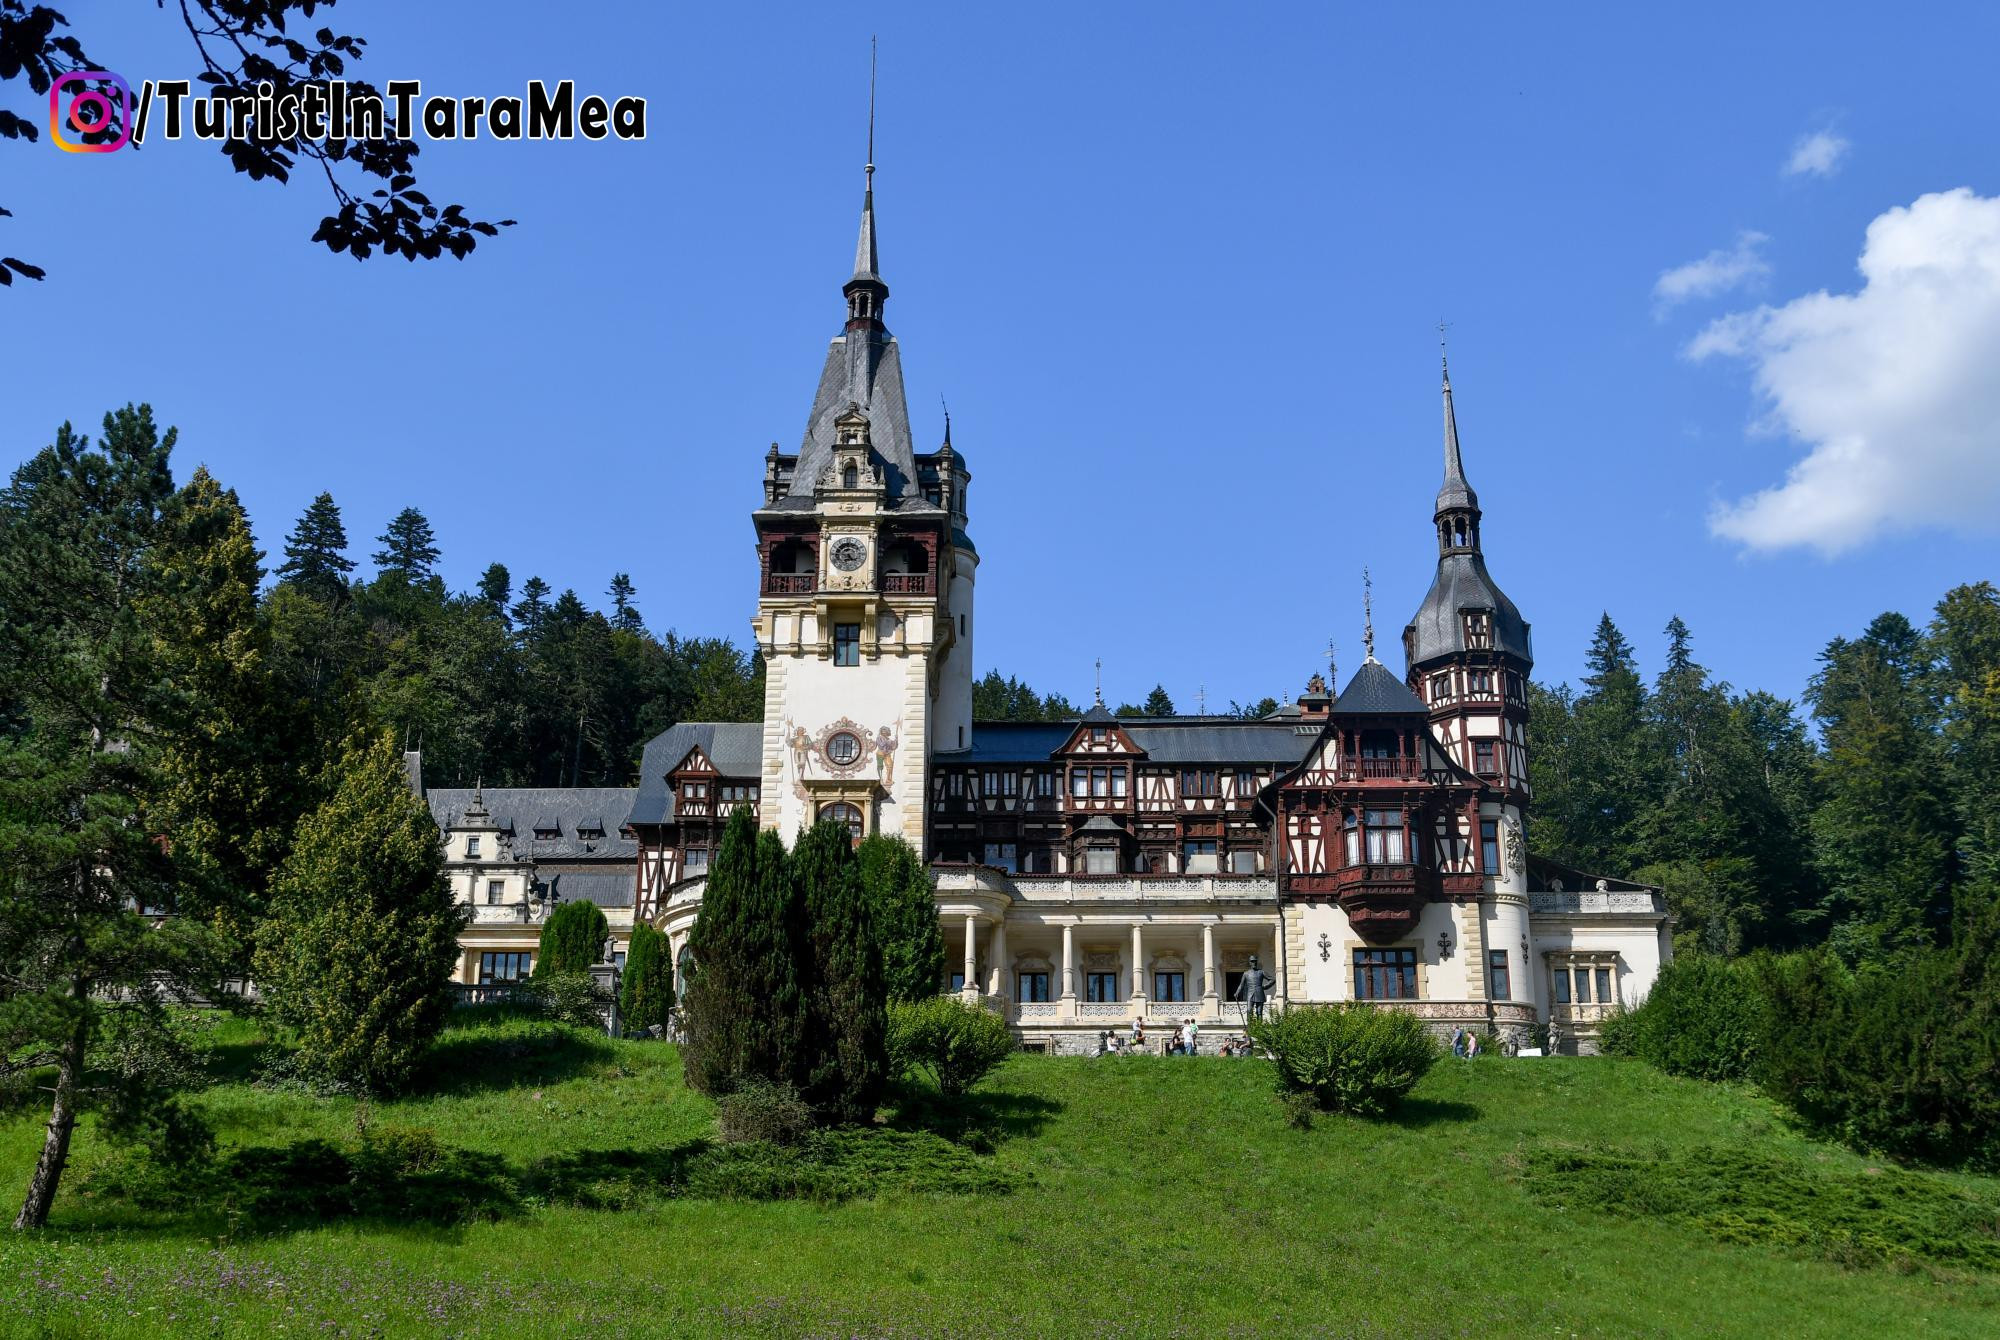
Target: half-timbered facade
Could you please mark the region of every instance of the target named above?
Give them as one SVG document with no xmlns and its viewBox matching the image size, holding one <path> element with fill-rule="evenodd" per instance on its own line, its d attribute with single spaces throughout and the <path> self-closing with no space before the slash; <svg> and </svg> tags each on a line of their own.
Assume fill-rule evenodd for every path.
<svg viewBox="0 0 2000 1340">
<path fill-rule="evenodd" d="M 647 744 L 630 813 L 633 915 L 660 925 L 683 952 L 723 822 L 740 805 L 789 838 L 817 820 L 906 837 L 932 864 L 953 967 L 942 986 L 1004 1012 L 1031 1046 L 1088 1051 L 1106 1029 L 1200 1021 L 1210 1039 L 1241 1025 L 1243 983 L 1270 977 L 1275 1002 L 1365 1000 L 1527 1042 L 1545 1027 L 1586 1047 L 1604 1010 L 1645 993 L 1668 947 L 1666 918 L 1656 890 L 1555 867 L 1527 856 L 1529 625 L 1486 570 L 1478 498 L 1466 480 L 1449 378 L 1444 379 L 1444 480 L 1432 511 L 1439 558 L 1430 588 L 1403 634 L 1403 674 L 1369 655 L 1345 686 L 1313 680 L 1295 703 L 1266 718 L 1116 718 L 1099 702 L 1073 723 L 971 721 L 974 547 L 969 535 L 969 470 L 945 423 L 936 451 L 915 451 L 898 344 L 885 324 L 871 175 L 841 331 L 830 344 L 799 450 L 764 454 L 762 502 L 755 509 L 754 630 L 767 671 L 764 720 L 751 724 L 681 723 Z"/>
</svg>

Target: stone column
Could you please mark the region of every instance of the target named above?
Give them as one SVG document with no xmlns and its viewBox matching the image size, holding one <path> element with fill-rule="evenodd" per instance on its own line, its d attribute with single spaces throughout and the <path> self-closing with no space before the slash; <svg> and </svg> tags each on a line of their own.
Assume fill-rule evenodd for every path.
<svg viewBox="0 0 2000 1340">
<path fill-rule="evenodd" d="M 967 914 L 964 919 L 963 990 L 970 995 L 975 996 L 980 992 L 977 972 L 976 940 L 977 922 L 976 914 Z"/>
<path fill-rule="evenodd" d="M 1074 923 L 1065 923 L 1062 928 L 1060 1016 L 1066 1019 L 1075 1019 L 1077 1015 L 1077 999 L 1075 989 L 1075 964 Z"/>
<path fill-rule="evenodd" d="M 1214 924 L 1205 922 L 1202 926 L 1203 991 L 1202 1014 L 1206 1019 L 1218 1019 L 1220 1011 L 1220 977 L 1214 937 Z"/>
<path fill-rule="evenodd" d="M 1004 918 L 993 927 L 989 940 L 989 979 L 991 983 L 990 995 L 1005 1003 L 1012 995 L 1012 984 L 1007 955 L 1005 923 Z"/>
<path fill-rule="evenodd" d="M 1135 1011 L 1143 1017 L 1147 995 L 1143 954 L 1143 923 L 1135 921 L 1132 926 L 1132 983 L 1131 1002 Z"/>
</svg>

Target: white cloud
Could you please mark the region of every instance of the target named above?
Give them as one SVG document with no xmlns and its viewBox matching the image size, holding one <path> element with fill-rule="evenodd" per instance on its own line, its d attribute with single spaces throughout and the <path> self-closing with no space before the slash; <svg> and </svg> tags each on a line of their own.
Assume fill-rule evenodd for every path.
<svg viewBox="0 0 2000 1340">
<path fill-rule="evenodd" d="M 1830 130 L 1820 130 L 1803 136 L 1796 142 L 1783 170 L 1787 176 L 1807 175 L 1825 178 L 1834 176 L 1838 171 L 1850 147 L 1849 141 Z"/>
<path fill-rule="evenodd" d="M 1745 360 L 1768 410 L 1758 427 L 1788 436 L 1807 448 L 1782 483 L 1713 510 L 1712 533 L 1761 551 L 1810 546 L 1831 557 L 1881 534 L 1933 526 L 1988 532 L 2000 514 L 2000 290 L 2000 202 L 1962 189 L 1925 195 L 1870 222 L 1858 265 L 1863 285 L 1854 293 L 1817 293 L 1717 319 L 1688 345 L 1689 358 L 1730 357 Z"/>
<path fill-rule="evenodd" d="M 1771 269 L 1756 249 L 1769 239 L 1762 233 L 1747 230 L 1740 233 L 1733 247 L 1714 250 L 1699 259 L 1665 271 L 1659 275 L 1653 290 L 1657 315 L 1684 301 L 1715 296 L 1767 277 Z"/>
</svg>

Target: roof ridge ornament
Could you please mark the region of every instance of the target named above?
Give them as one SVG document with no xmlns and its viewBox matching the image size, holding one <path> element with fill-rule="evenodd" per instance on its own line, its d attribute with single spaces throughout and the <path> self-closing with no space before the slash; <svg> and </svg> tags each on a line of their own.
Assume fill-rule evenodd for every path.
<svg viewBox="0 0 2000 1340">
<path fill-rule="evenodd" d="M 1364 564 L 1364 629 L 1365 663 L 1378 663 L 1375 651 L 1375 638 L 1372 620 L 1372 576 L 1368 567 Z"/>
</svg>

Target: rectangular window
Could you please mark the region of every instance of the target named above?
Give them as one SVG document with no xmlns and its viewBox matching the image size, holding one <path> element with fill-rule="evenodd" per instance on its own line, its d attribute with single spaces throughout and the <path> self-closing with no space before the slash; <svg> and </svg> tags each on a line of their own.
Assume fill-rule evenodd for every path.
<svg viewBox="0 0 2000 1340">
<path fill-rule="evenodd" d="M 1492 676 L 1490 671 L 1481 669 L 1469 671 L 1470 690 L 1472 694 L 1480 696 L 1490 696 L 1492 692 Z"/>
<path fill-rule="evenodd" d="M 1096 1003 L 1113 1003 L 1119 1001 L 1118 985 L 1121 974 L 1114 972 L 1091 972 L 1086 976 L 1086 1001 Z"/>
<path fill-rule="evenodd" d="M 1093 767 L 1091 771 L 1091 795 L 1095 798 L 1106 798 L 1109 794 L 1109 769 L 1102 767 Z"/>
<path fill-rule="evenodd" d="M 1436 703 L 1449 701 L 1451 694 L 1451 678 L 1448 672 L 1432 675 L 1430 682 L 1431 702 Z"/>
<path fill-rule="evenodd" d="M 952 797 L 962 797 L 964 779 L 963 775 L 955 772 L 948 775 L 948 794 Z"/>
<path fill-rule="evenodd" d="M 1229 868 L 1231 874 L 1250 875 L 1257 873 L 1258 865 L 1258 856 L 1255 850 L 1238 850 L 1229 853 Z"/>
<path fill-rule="evenodd" d="M 1591 975 L 1589 968 L 1578 968 L 1574 970 L 1575 982 L 1575 1001 L 1579 1004 L 1592 1004 Z"/>
<path fill-rule="evenodd" d="M 1367 861 L 1371 864 L 1399 864 L 1406 860 L 1405 837 L 1402 812 L 1389 810 L 1368 810 L 1365 815 Z"/>
<path fill-rule="evenodd" d="M 1559 968 L 1552 973 L 1553 1000 L 1555 1004 L 1565 1005 L 1570 1003 L 1570 985 L 1569 972 L 1567 968 Z"/>
<path fill-rule="evenodd" d="M 1035 795 L 1040 798 L 1053 798 L 1056 788 L 1056 775 L 1051 772 L 1043 771 L 1035 774 Z"/>
<path fill-rule="evenodd" d="M 1348 812 L 1344 820 L 1344 840 L 1345 864 L 1350 867 L 1361 865 L 1361 849 L 1358 819 L 1354 813 Z"/>
<path fill-rule="evenodd" d="M 467 837 L 466 846 L 466 858 L 471 859 L 479 858 L 481 854 L 481 838 L 477 835 L 472 835 Z"/>
<path fill-rule="evenodd" d="M 1153 974 L 1153 1000 L 1162 1002 L 1179 1003 L 1186 1001 L 1186 973 L 1175 971 L 1158 971 Z"/>
<path fill-rule="evenodd" d="M 1108 728 L 1099 726 L 1091 728 L 1090 739 L 1093 744 L 1100 745 L 1107 743 L 1108 737 Z"/>
<path fill-rule="evenodd" d="M 758 785 L 734 784 L 725 784 L 719 787 L 720 800 L 726 806 L 732 808 L 745 804 L 755 804 L 759 798 L 759 789 Z"/>
<path fill-rule="evenodd" d="M 1257 776 L 1254 770 L 1240 769 L 1234 773 L 1234 798 L 1241 800 L 1251 798 L 1258 791 Z"/>
<path fill-rule="evenodd" d="M 1482 776 L 1490 776 L 1497 772 L 1495 757 L 1495 742 L 1490 739 L 1479 739 L 1474 741 L 1474 751 L 1475 771 Z"/>
<path fill-rule="evenodd" d="M 1078 767 L 1071 772 L 1071 796 L 1079 798 L 1087 797 L 1089 793 L 1089 769 Z"/>
<path fill-rule="evenodd" d="M 1010 873 L 1016 873 L 1016 845 L 1012 843 L 985 843 L 983 851 L 983 864 L 1002 869 Z"/>
<path fill-rule="evenodd" d="M 1497 875 L 1500 870 L 1500 858 L 1497 820 L 1481 819 L 1480 824 L 1481 867 L 1484 874 Z"/>
<path fill-rule="evenodd" d="M 694 848 L 687 850 L 685 856 L 686 874 L 690 876 L 705 873 L 709 858 L 709 850 L 705 848 Z"/>
<path fill-rule="evenodd" d="M 1415 949 L 1358 949 L 1353 952 L 1355 999 L 1376 1000 L 1417 999 L 1417 993 Z"/>
<path fill-rule="evenodd" d="M 1111 783 L 1111 795 L 1115 798 L 1124 798 L 1127 794 L 1127 786 L 1128 774 L 1125 768 L 1120 767 L 1111 769 L 1110 779 Z"/>
<path fill-rule="evenodd" d="M 1047 1003 L 1050 999 L 1050 976 L 1048 972 L 1037 971 L 1017 973 L 1017 1000 L 1026 1003 Z"/>
<path fill-rule="evenodd" d="M 1211 839 L 1190 839 L 1183 842 L 1183 871 L 1187 873 L 1215 873 L 1218 868 L 1218 841 Z"/>
<path fill-rule="evenodd" d="M 1115 848 L 1107 847 L 1091 847 L 1085 852 L 1085 872 L 1089 874 L 1118 874 L 1118 855 Z"/>
<path fill-rule="evenodd" d="M 1511 998 L 1509 965 L 1507 951 L 1489 951 L 1489 999 L 1502 1002 Z"/>
<path fill-rule="evenodd" d="M 965 980 L 962 970 L 951 972 L 949 980 L 949 991 L 958 992 L 964 990 Z"/>
<path fill-rule="evenodd" d="M 489 880 L 487 884 L 487 895 L 486 900 L 489 905 L 496 905 L 501 902 L 504 892 L 504 882 L 500 880 Z"/>
<path fill-rule="evenodd" d="M 851 623 L 835 624 L 834 633 L 834 665 L 839 666 L 855 666 L 859 665 L 860 625 Z"/>
<path fill-rule="evenodd" d="M 683 783 L 683 794 L 685 799 L 692 800 L 706 800 L 708 796 L 708 786 L 706 782 L 689 781 Z"/>
<path fill-rule="evenodd" d="M 1601 1004 L 1609 1004 L 1614 1002 L 1611 987 L 1611 970 L 1607 967 L 1600 967 L 1595 970 L 1597 1000 Z"/>
<path fill-rule="evenodd" d="M 483 985 L 523 981 L 531 974 L 533 955 L 531 951 L 488 951 L 480 954 L 479 983 Z"/>
<path fill-rule="evenodd" d="M 1181 772 L 1181 793 L 1183 797 L 1211 797 L 1218 794 L 1218 772 L 1213 769 L 1186 769 Z"/>
</svg>

